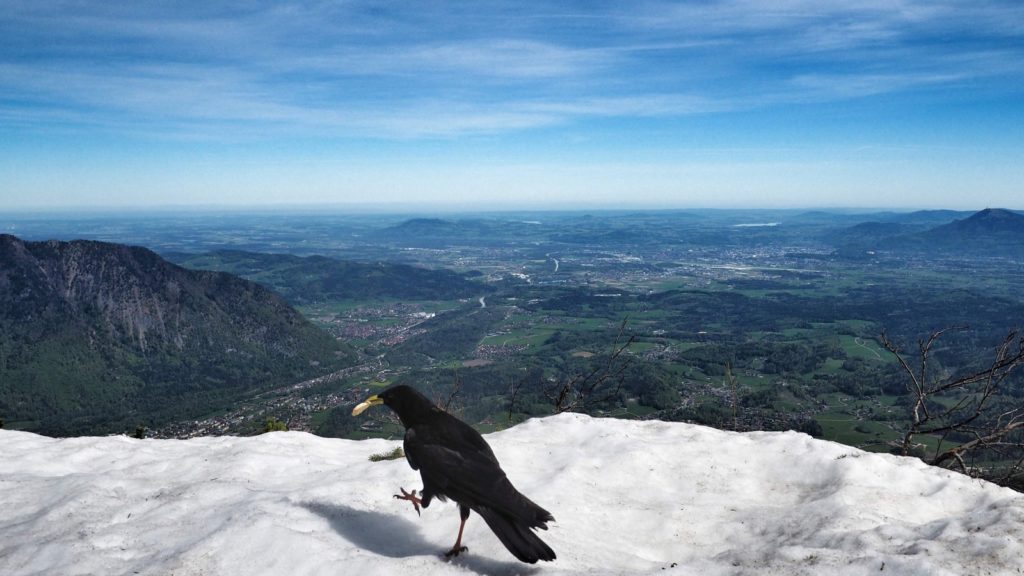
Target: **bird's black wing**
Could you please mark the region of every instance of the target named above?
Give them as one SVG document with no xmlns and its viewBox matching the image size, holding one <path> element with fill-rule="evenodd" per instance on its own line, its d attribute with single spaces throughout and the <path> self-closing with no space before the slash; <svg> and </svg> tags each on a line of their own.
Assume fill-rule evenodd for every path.
<svg viewBox="0 0 1024 576">
<path fill-rule="evenodd" d="M 427 423 L 408 428 L 405 439 L 406 456 L 411 466 L 420 471 L 426 494 L 450 498 L 459 503 L 474 509 L 485 507 L 523 522 L 532 527 L 544 527 L 544 522 L 552 520 L 550 514 L 519 493 L 510 483 L 488 444 L 476 431 L 466 424 L 444 413 Z"/>
<path fill-rule="evenodd" d="M 403 449 L 407 462 L 413 470 L 419 470 L 419 465 L 415 455 L 418 450 L 419 443 L 414 429 L 410 428 L 406 430 L 403 445 Z"/>
<path fill-rule="evenodd" d="M 438 496 L 443 500 L 450 496 L 459 500 L 473 484 L 472 479 L 485 479 L 495 477 L 496 473 L 504 476 L 491 449 L 477 432 L 462 422 L 446 414 L 439 413 L 428 421 L 407 428 L 404 441 L 404 447 L 407 461 L 414 470 L 419 470 L 423 479 L 425 496 Z"/>
</svg>

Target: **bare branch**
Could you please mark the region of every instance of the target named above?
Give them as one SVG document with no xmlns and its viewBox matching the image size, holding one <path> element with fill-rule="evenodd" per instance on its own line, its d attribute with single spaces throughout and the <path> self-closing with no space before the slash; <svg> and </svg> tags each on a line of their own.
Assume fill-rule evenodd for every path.
<svg viewBox="0 0 1024 576">
<path fill-rule="evenodd" d="M 960 459 L 963 454 L 977 448 L 983 447 L 994 444 L 999 440 L 1011 432 L 1024 427 L 1024 421 L 1020 421 L 1000 429 L 996 429 L 984 437 L 980 437 L 945 451 L 935 458 L 930 463 L 933 465 L 939 466 L 949 459 L 954 458 Z"/>
<path fill-rule="evenodd" d="M 525 382 L 525 380 L 518 380 L 517 382 L 513 382 L 511 389 L 508 412 L 508 420 L 511 424 L 513 417 L 513 413 L 515 404 L 519 393 L 521 389 Z"/>
<path fill-rule="evenodd" d="M 446 400 L 442 401 L 440 397 L 435 394 L 434 399 L 436 405 L 446 412 L 453 413 L 453 409 L 452 407 L 461 390 L 461 378 L 457 368 L 453 368 L 453 379 L 449 394 Z"/>
<path fill-rule="evenodd" d="M 975 461 L 1016 460 L 1003 478 L 1008 482 L 1019 473 L 1024 462 L 1024 409 L 1020 400 L 1003 393 L 1002 384 L 1013 371 L 1024 364 L 1024 341 L 1016 331 L 1011 331 L 996 348 L 993 360 L 987 368 L 954 378 L 947 376 L 933 379 L 929 372 L 932 350 L 948 329 L 932 333 L 927 339 L 919 341 L 917 371 L 913 370 L 896 345 L 883 333 L 881 338 L 883 345 L 897 360 L 909 379 L 907 389 L 911 394 L 910 421 L 899 445 L 902 455 L 908 455 L 915 446 L 914 438 L 919 435 L 942 435 L 930 463 L 937 466 L 946 466 L 971 475 L 981 470 L 971 465 Z M 952 446 L 944 447 L 947 441 L 953 442 Z"/>
<path fill-rule="evenodd" d="M 556 413 L 585 409 L 589 405 L 604 402 L 618 395 L 621 389 L 623 374 L 629 364 L 629 360 L 619 361 L 623 354 L 635 341 L 635 335 L 631 335 L 620 345 L 628 321 L 627 317 L 621 323 L 606 362 L 595 366 L 586 374 L 578 374 L 549 389 L 544 390 L 544 394 L 553 405 Z M 598 398 L 594 398 L 594 393 L 608 381 L 616 381 L 616 387 Z"/>
</svg>

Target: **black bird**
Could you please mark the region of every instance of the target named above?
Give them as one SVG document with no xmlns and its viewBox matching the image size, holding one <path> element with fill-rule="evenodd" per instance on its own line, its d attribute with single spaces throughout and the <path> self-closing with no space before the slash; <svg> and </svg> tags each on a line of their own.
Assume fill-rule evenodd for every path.
<svg viewBox="0 0 1024 576">
<path fill-rule="evenodd" d="M 461 544 L 464 526 L 471 510 L 479 514 L 507 549 L 519 560 L 529 563 L 555 560 L 555 553 L 532 530 L 538 528 L 547 530 L 546 523 L 555 521 L 551 514 L 518 492 L 507 478 L 490 447 L 475 429 L 439 408 L 410 386 L 398 385 L 372 396 L 355 407 L 351 413 L 355 416 L 376 404 L 384 404 L 396 413 L 405 427 L 404 452 L 410 467 L 420 471 L 423 486 L 422 493 L 401 491 L 395 498 L 409 500 L 419 514 L 421 505 L 426 509 L 435 497 L 443 502 L 450 498 L 458 504 L 461 520 L 458 536 L 454 545 L 444 556 L 452 557 L 468 549 Z"/>
</svg>

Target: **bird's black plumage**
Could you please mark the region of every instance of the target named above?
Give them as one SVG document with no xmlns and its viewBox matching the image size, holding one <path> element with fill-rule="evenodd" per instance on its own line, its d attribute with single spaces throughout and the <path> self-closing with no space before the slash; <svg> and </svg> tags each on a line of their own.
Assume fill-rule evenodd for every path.
<svg viewBox="0 0 1024 576">
<path fill-rule="evenodd" d="M 538 528 L 547 530 L 546 522 L 555 521 L 551 514 L 518 492 L 509 481 L 490 447 L 478 432 L 465 423 L 437 407 L 413 388 L 401 385 L 387 389 L 376 397 L 396 413 L 405 427 L 404 448 L 408 463 L 421 474 L 423 489 L 419 501 L 425 509 L 435 497 L 442 501 L 450 499 L 458 504 L 463 525 L 471 510 L 478 513 L 508 550 L 521 561 L 531 563 L 554 560 L 556 554 L 532 531 Z M 462 526 L 453 553 L 457 554 L 461 549 Z"/>
</svg>

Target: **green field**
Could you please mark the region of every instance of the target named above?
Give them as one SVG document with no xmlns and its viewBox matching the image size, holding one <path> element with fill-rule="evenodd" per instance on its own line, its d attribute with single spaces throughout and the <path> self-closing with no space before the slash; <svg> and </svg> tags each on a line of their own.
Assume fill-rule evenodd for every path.
<svg viewBox="0 0 1024 576">
<path fill-rule="evenodd" d="M 888 351 L 883 348 L 874 340 L 840 334 L 839 339 L 845 353 L 850 357 L 855 357 L 874 362 L 889 362 L 895 360 Z"/>
</svg>

